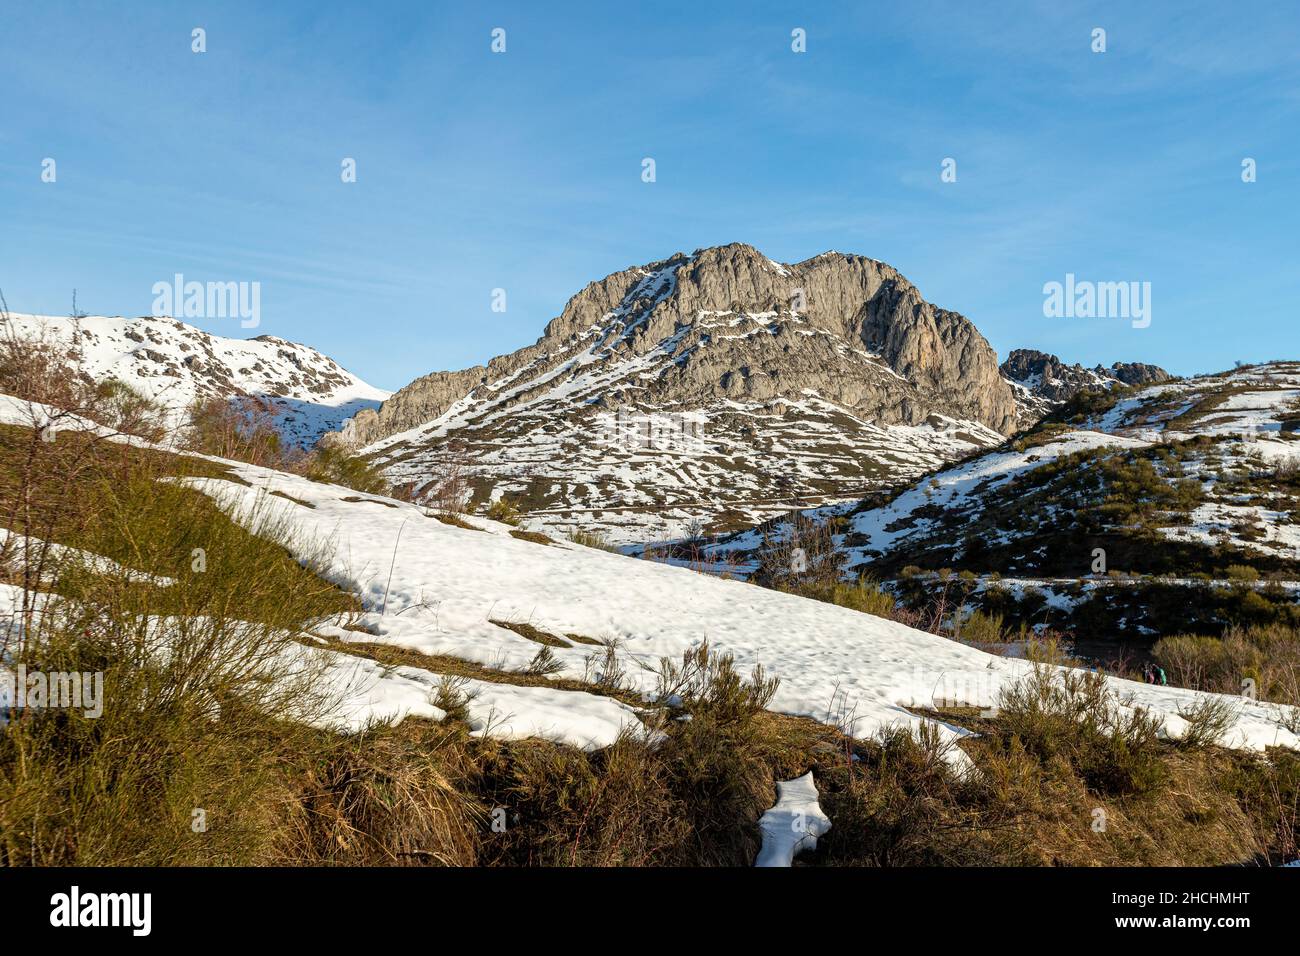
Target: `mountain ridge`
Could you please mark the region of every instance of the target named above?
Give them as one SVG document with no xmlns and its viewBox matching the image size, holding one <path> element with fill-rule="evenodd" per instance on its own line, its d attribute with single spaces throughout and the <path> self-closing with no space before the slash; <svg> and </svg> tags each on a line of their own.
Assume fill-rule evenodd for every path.
<svg viewBox="0 0 1300 956">
<path fill-rule="evenodd" d="M 98 381 L 117 379 L 164 407 L 169 427 L 180 427 L 196 399 L 250 397 L 266 400 L 281 435 L 299 447 L 309 448 L 364 408 L 378 405 L 392 393 L 368 384 L 316 349 L 269 334 L 241 340 L 212 334 L 170 317 L 47 316 L 7 312 L 0 320 L 0 334 L 67 347 L 81 371 Z"/>
</svg>

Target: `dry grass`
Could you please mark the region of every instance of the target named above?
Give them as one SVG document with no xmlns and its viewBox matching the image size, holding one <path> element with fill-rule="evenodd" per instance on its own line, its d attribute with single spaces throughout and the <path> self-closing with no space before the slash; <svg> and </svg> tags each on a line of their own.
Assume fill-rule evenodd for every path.
<svg viewBox="0 0 1300 956">
<path fill-rule="evenodd" d="M 565 648 L 572 646 L 571 642 L 541 630 L 526 622 L 513 622 L 489 619 L 492 624 L 512 631 L 527 639 L 546 646 Z"/>
<path fill-rule="evenodd" d="M 486 533 L 483 528 L 479 528 L 454 514 L 439 512 L 435 512 L 430 515 L 442 523 L 467 530 L 479 531 Z"/>
<path fill-rule="evenodd" d="M 421 721 L 409 721 L 401 730 L 376 729 L 330 745 L 315 760 L 289 782 L 293 788 L 277 842 L 270 849 L 268 862 L 296 865 L 338 865 L 361 866 L 422 865 L 466 866 L 476 863 L 479 832 L 487 815 L 468 793 L 473 767 L 462 736 L 455 728 L 447 729 Z"/>
<path fill-rule="evenodd" d="M 575 529 L 567 535 L 568 541 L 582 546 L 614 553 L 621 553 L 618 548 L 612 545 L 599 533 Z"/>
<path fill-rule="evenodd" d="M 1262 756 L 1212 747 L 1208 731 L 1176 744 L 1155 740 L 1144 716 L 1117 714 L 1117 701 L 1085 675 L 1060 679 L 1043 672 L 1003 695 L 996 718 L 968 709 L 941 710 L 935 715 L 979 732 L 962 744 L 977 768 L 975 773 L 955 773 L 947 759 L 949 747 L 935 733 L 888 730 L 869 741 L 847 743 L 843 752 L 824 759 L 814 769 L 833 828 L 821 842 L 813 861 L 828 865 L 912 866 L 928 865 L 1200 866 L 1279 861 L 1294 857 L 1300 794 L 1300 757 L 1285 751 Z"/>
<path fill-rule="evenodd" d="M 513 529 L 509 532 L 512 537 L 517 539 L 543 545 L 552 545 L 556 543 L 550 537 L 538 532 L 517 529 Z"/>
</svg>

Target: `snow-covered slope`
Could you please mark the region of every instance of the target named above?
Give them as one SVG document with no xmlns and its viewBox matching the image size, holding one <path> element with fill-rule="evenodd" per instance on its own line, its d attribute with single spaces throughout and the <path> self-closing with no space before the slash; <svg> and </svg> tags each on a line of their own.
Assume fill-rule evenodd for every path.
<svg viewBox="0 0 1300 956">
<path fill-rule="evenodd" d="M 117 379 L 166 406 L 173 424 L 179 422 L 196 398 L 250 396 L 266 399 L 277 413 L 277 427 L 292 443 L 308 447 L 363 409 L 378 407 L 391 393 L 368 384 L 312 348 L 266 335 L 244 340 L 221 337 L 167 317 L 128 318 L 92 316 L 78 318 L 10 314 L 7 324 L 0 320 L 0 336 L 14 334 L 23 339 L 39 339 L 68 346 L 70 359 L 95 381 Z"/>
<path fill-rule="evenodd" d="M 526 624 L 548 633 L 611 643 L 630 687 L 649 693 L 655 684 L 651 669 L 665 656 L 675 658 L 703 640 L 734 656 L 743 672 L 760 663 L 782 681 L 771 706 L 776 710 L 836 723 L 862 736 L 889 724 L 915 726 L 929 719 L 916 712 L 939 701 L 985 707 L 995 704 L 1000 690 L 1030 673 L 1028 662 L 994 656 L 901 624 L 821 602 L 563 542 L 547 544 L 519 538 L 511 527 L 471 517 L 472 529 L 449 525 L 416 505 L 370 496 L 253 466 L 235 466 L 243 484 L 217 479 L 186 479 L 242 521 L 269 508 L 300 529 L 304 557 L 322 540 L 332 543 L 325 576 L 360 596 L 370 611 L 360 619 L 365 631 L 338 629 L 321 631 L 341 640 L 386 643 L 426 653 L 449 655 L 495 668 L 522 669 L 534 659 L 540 645 L 502 624 Z M 1281 725 L 1290 710 L 1241 700 L 1226 742 L 1237 747 L 1300 746 L 1300 741 Z M 1131 703 L 1153 709 L 1170 735 L 1179 735 L 1185 723 L 1179 715 L 1204 695 L 1191 691 L 1111 679 L 1114 688 Z M 609 668 L 605 650 L 570 638 L 551 649 L 567 677 L 588 678 Z M 963 736 L 961 728 L 940 727 L 947 740 Z"/>
<path fill-rule="evenodd" d="M 649 695 L 655 688 L 654 666 L 706 640 L 717 650 L 733 654 L 742 673 L 759 664 L 782 680 L 771 708 L 830 722 L 862 737 L 891 724 L 913 728 L 932 721 L 920 711 L 937 703 L 991 707 L 1001 691 L 1031 673 L 1030 663 L 990 654 L 907 626 L 830 604 L 565 542 L 530 541 L 515 528 L 480 518 L 465 519 L 469 528 L 450 523 L 416 505 L 250 465 L 224 461 L 232 478 L 185 478 L 254 531 L 264 521 L 295 530 L 289 548 L 304 560 L 321 561 L 323 575 L 360 598 L 368 611 L 348 627 L 326 621 L 313 628 L 317 635 L 343 642 L 379 643 L 473 662 L 501 674 L 505 682 L 473 681 L 471 710 L 478 732 L 546 736 L 587 747 L 603 746 L 638 719 L 634 709 L 609 696 L 559 688 L 509 684 L 509 675 L 532 664 L 542 646 L 508 625 L 527 625 L 553 636 L 560 677 L 612 681 L 620 670 L 625 687 Z M 355 728 L 371 718 L 398 719 L 407 712 L 439 719 L 437 666 L 353 667 L 345 656 L 330 659 L 335 680 L 348 691 L 338 724 Z M 1300 738 L 1286 729 L 1294 709 L 1238 698 L 1222 743 L 1236 748 L 1300 747 Z M 1123 700 L 1152 711 L 1170 737 L 1183 732 L 1187 710 L 1210 694 L 1107 678 Z M 0 403 L 0 422 L 31 427 L 50 413 L 11 399 Z M 966 735 L 962 728 L 940 723 L 938 730 L 947 741 Z"/>
</svg>

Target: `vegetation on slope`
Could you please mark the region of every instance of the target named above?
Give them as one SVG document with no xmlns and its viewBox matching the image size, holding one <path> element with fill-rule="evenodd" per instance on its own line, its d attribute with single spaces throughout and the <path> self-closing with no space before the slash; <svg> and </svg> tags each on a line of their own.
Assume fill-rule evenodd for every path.
<svg viewBox="0 0 1300 956">
<path fill-rule="evenodd" d="M 944 714 L 983 733 L 965 746 L 983 775 L 955 775 L 935 738 L 889 733 L 858 741 L 833 726 L 767 712 L 776 681 L 759 671 L 747 676 L 706 644 L 661 665 L 654 702 L 635 699 L 620 678 L 617 646 L 608 645 L 598 674 L 562 685 L 639 703 L 646 728 L 594 753 L 538 740 L 503 741 L 471 735 L 457 675 L 485 676 L 477 666 L 405 652 L 399 661 L 446 675 L 442 724 L 414 718 L 348 735 L 305 727 L 304 719 L 329 707 L 309 667 L 289 682 L 265 677 L 319 620 L 355 610 L 354 600 L 290 557 L 288 529 L 265 520 L 251 534 L 178 479 L 189 476 L 234 478 L 215 462 L 114 442 L 74 429 L 41 430 L 0 427 L 0 517 L 11 535 L 2 558 L 7 581 L 22 591 L 23 641 L 5 646 L 6 663 L 39 669 L 103 673 L 105 709 L 97 718 L 74 709 L 11 709 L 0 732 L 0 864 L 351 864 L 748 865 L 759 847 L 758 817 L 774 800 L 774 781 L 813 771 L 834 827 L 813 862 L 888 865 L 911 863 L 1178 863 L 1274 861 L 1295 853 L 1298 768 L 1293 754 L 1244 755 L 1212 746 L 1213 713 L 1193 715 L 1207 730 L 1181 746 L 1155 739 L 1142 716 L 1122 717 L 1087 678 L 1058 690 L 1045 678 L 1004 699 L 998 715 Z M 878 588 L 833 583 L 829 597 L 871 610 L 886 600 Z M 532 684 L 551 683 L 540 670 L 492 677 Z M 379 645 L 334 645 L 380 658 L 396 653 Z M 46 546 L 50 541 L 111 558 L 115 565 Z M 170 618 L 166 649 L 156 641 L 158 615 Z M 76 406 L 95 419 L 93 400 Z"/>
</svg>

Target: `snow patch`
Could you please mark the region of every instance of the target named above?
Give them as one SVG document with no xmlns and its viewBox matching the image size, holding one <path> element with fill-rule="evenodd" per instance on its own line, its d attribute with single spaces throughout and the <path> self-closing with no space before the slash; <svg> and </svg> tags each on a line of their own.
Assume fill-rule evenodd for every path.
<svg viewBox="0 0 1300 956">
<path fill-rule="evenodd" d="M 816 849 L 818 838 L 831 829 L 831 822 L 821 809 L 812 770 L 801 777 L 777 783 L 778 798 L 774 806 L 765 812 L 759 822 L 762 833 L 762 846 L 755 862 L 755 867 L 790 867 L 795 857 L 802 851 Z"/>
</svg>

